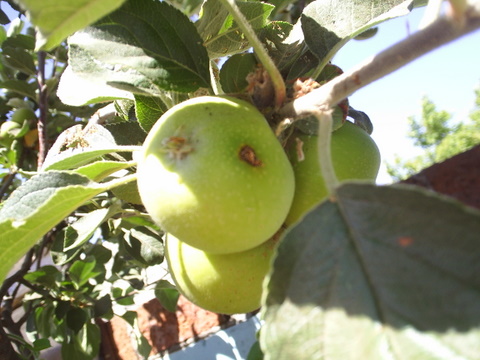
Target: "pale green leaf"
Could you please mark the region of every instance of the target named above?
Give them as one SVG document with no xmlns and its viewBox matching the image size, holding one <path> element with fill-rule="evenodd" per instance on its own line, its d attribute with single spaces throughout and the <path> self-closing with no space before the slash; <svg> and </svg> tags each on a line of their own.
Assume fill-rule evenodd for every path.
<svg viewBox="0 0 480 360">
<path fill-rule="evenodd" d="M 132 149 L 129 147 L 116 145 L 114 138 L 109 131 L 102 126 L 93 124 L 84 128 L 80 124 L 67 129 L 59 135 L 56 141 L 49 151 L 42 167 L 42 171 L 53 170 L 62 170 L 73 169 L 84 165 L 104 155 L 115 152 L 128 151 Z"/>
<path fill-rule="evenodd" d="M 127 162 L 117 161 L 100 160 L 80 167 L 74 170 L 77 173 L 85 176 L 94 181 L 101 181 L 106 177 L 120 170 L 125 169 L 131 166 L 132 164 Z"/>
<path fill-rule="evenodd" d="M 89 74 L 78 74 L 74 72 L 71 66 L 67 66 L 60 79 L 57 92 L 59 99 L 65 104 L 73 106 L 79 106 L 121 99 L 133 100 L 133 95 L 128 91 L 122 90 L 109 85 L 100 78 L 93 75 L 89 77 Z"/>
<path fill-rule="evenodd" d="M 326 1 L 316 0 L 308 5 L 304 10 L 301 17 L 301 21 L 306 43 L 312 52 L 320 59 L 324 62 L 331 59 L 336 52 L 349 40 L 375 25 L 386 20 L 408 14 L 414 6 L 419 6 L 414 0 L 388 0 L 384 1 L 368 0 L 359 2 L 352 0 L 340 0 Z"/>
<path fill-rule="evenodd" d="M 273 270 L 267 285 L 268 293 L 264 300 L 263 315 L 266 322 L 260 334 L 265 359 L 328 360 L 386 359 L 395 360 L 421 359 L 426 360 L 477 360 L 480 349 L 480 212 L 453 200 L 428 191 L 406 186 L 377 187 L 373 185 L 347 184 L 338 189 L 336 202 L 325 202 L 311 212 L 285 235 L 279 247 Z"/>
<path fill-rule="evenodd" d="M 113 206 L 112 207 L 99 209 L 93 211 L 80 218 L 66 228 L 63 251 L 67 251 L 72 250 L 82 245 L 90 239 L 96 230 L 105 220 L 109 218 L 119 210 L 117 207 Z"/>
<path fill-rule="evenodd" d="M 38 28 L 38 33 L 36 47 L 36 51 L 43 50 L 50 50 L 59 45 L 65 39 L 76 31 L 81 29 L 91 24 L 119 7 L 126 0 L 70 0 L 66 1 L 62 0 L 16 0 L 22 7 L 27 10 L 28 19 Z"/>
<path fill-rule="evenodd" d="M 71 172 L 49 171 L 34 176 L 13 192 L 0 209 L 0 233 L 2 234 L 0 244 L 0 283 L 4 278 L 9 270 L 41 237 L 82 204 L 96 195 L 109 189 L 112 183 L 98 184 L 83 176 Z"/>
</svg>

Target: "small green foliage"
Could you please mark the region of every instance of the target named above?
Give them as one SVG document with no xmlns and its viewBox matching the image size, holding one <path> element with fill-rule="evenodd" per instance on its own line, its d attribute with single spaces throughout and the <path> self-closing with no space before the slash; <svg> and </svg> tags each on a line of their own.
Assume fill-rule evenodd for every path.
<svg viewBox="0 0 480 360">
<path fill-rule="evenodd" d="M 444 110 L 437 110 L 436 105 L 425 96 L 422 101 L 422 112 L 420 120 L 413 117 L 408 118 L 410 129 L 408 137 L 413 140 L 413 144 L 422 149 L 422 154 L 410 159 L 402 159 L 398 154 L 393 163 L 387 163 L 387 170 L 390 176 L 396 181 L 402 180 L 419 172 L 432 164 L 441 162 L 453 156 L 469 149 L 480 143 L 480 90 L 477 88 L 476 92 L 475 108 L 471 111 L 469 118 L 459 123 L 452 123 L 452 115 Z"/>
</svg>

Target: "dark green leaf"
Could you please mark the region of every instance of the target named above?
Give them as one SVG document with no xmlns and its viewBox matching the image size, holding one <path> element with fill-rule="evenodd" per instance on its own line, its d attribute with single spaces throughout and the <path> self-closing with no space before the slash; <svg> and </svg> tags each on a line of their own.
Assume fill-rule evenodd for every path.
<svg viewBox="0 0 480 360">
<path fill-rule="evenodd" d="M 94 316 L 96 317 L 100 317 L 109 319 L 114 316 L 113 315 L 112 305 L 112 301 L 109 295 L 107 294 L 101 298 L 96 301 L 95 300 L 94 309 Z"/>
<path fill-rule="evenodd" d="M 119 145 L 142 145 L 146 137 L 146 133 L 141 126 L 142 124 L 138 122 L 128 121 L 130 122 L 123 122 L 111 124 L 106 125 L 105 127 L 112 135 L 115 141 Z"/>
<path fill-rule="evenodd" d="M 158 95 L 164 90 L 187 92 L 195 91 L 200 87 L 209 87 L 210 80 L 208 55 L 193 24 L 183 13 L 164 2 L 149 0 L 131 0 L 124 4 L 121 8 L 105 17 L 94 25 L 78 32 L 69 38 L 69 66 L 76 75 L 99 84 L 106 84 L 130 92 L 146 95 Z"/>
<path fill-rule="evenodd" d="M 5 25 L 9 23 L 10 21 L 10 20 L 7 15 L 3 10 L 0 10 L 0 24 Z"/>
<path fill-rule="evenodd" d="M 37 86 L 35 83 L 28 83 L 24 81 L 18 80 L 7 80 L 0 83 L 0 88 L 14 92 L 26 97 L 28 97 L 36 102 L 36 93 L 35 93 Z"/>
<path fill-rule="evenodd" d="M 217 58 L 242 52 L 248 49 L 250 45 L 248 41 L 236 23 L 221 2 L 216 0 L 207 0 L 202 7 L 202 15 L 196 24 L 198 30 L 203 39 L 205 45 L 211 58 Z M 243 1 L 236 1 L 239 8 L 254 30 L 259 31 L 267 24 L 268 17 L 274 8 L 272 5 L 263 2 Z"/>
<path fill-rule="evenodd" d="M 8 47 L 3 50 L 4 59 L 9 66 L 26 74 L 31 75 L 36 75 L 36 68 L 31 54 L 24 50 L 19 48 L 14 48 Z"/>
<path fill-rule="evenodd" d="M 165 280 L 160 280 L 157 284 L 155 288 L 155 295 L 165 309 L 173 313 L 176 311 L 177 304 L 178 300 L 180 294 L 176 287 L 169 282 Z"/>
<path fill-rule="evenodd" d="M 55 317 L 59 320 L 63 319 L 71 308 L 71 304 L 70 301 L 58 301 L 56 304 L 54 312 L 55 313 Z"/>
<path fill-rule="evenodd" d="M 112 251 L 109 249 L 101 245 L 98 245 L 98 246 L 91 247 L 93 248 L 89 251 L 89 255 L 94 257 L 98 266 L 99 263 L 100 265 L 105 264 L 112 258 Z"/>
<path fill-rule="evenodd" d="M 272 58 L 279 70 L 282 70 L 289 67 L 302 53 L 304 51 L 305 45 L 303 41 L 303 36 L 299 38 L 294 37 L 296 36 L 288 37 L 294 28 L 291 23 L 285 22 L 275 21 L 268 24 L 262 30 L 259 35 L 260 38 L 265 45 L 271 58 Z"/>
<path fill-rule="evenodd" d="M 256 341 L 251 347 L 246 360 L 263 360 L 264 358 L 264 356 L 260 346 L 260 342 L 258 341 Z"/>
<path fill-rule="evenodd" d="M 35 39 L 33 36 L 21 34 L 17 34 L 7 38 L 3 43 L 2 45 L 2 49 L 11 48 L 18 48 L 26 50 L 33 51 L 35 46 Z"/>
<path fill-rule="evenodd" d="M 136 116 L 138 120 L 140 125 L 145 132 L 149 132 L 152 127 L 164 112 L 168 110 L 167 106 L 164 103 L 160 98 L 156 97 L 151 97 L 136 95 L 135 98 L 135 108 Z"/>
<path fill-rule="evenodd" d="M 266 359 L 327 360 L 370 359 L 475 359 L 480 352 L 480 263 L 478 256 L 480 249 L 480 213 L 457 202 L 417 188 L 402 186 L 380 187 L 362 184 L 347 184 L 338 189 L 336 202 L 325 202 L 311 212 L 299 223 L 288 231 L 280 244 L 273 271 L 268 283 L 268 295 L 265 299 L 264 314 L 265 324 L 260 334 L 261 344 Z"/>
<path fill-rule="evenodd" d="M 150 266 L 162 263 L 164 256 L 164 246 L 161 237 L 157 234 L 144 227 L 135 227 L 126 232 L 124 239 L 123 246 L 130 256 L 144 265 Z"/>
<path fill-rule="evenodd" d="M 225 93 L 237 93 L 244 92 L 248 86 L 247 75 L 254 72 L 258 63 L 258 62 L 254 54 L 250 53 L 246 53 L 244 54 L 236 54 L 232 56 L 225 62 L 220 71 L 220 82 L 222 89 Z"/>
<path fill-rule="evenodd" d="M 88 318 L 86 311 L 80 308 L 75 307 L 71 307 L 68 311 L 66 315 L 66 323 L 69 329 L 73 330 L 77 334 L 82 328 L 85 324 Z"/>
<path fill-rule="evenodd" d="M 28 273 L 24 275 L 25 280 L 33 284 L 40 284 L 45 286 L 51 288 L 55 287 L 56 282 L 60 281 L 62 276 L 61 272 L 55 267 L 50 265 L 46 265 L 35 271 Z"/>
<path fill-rule="evenodd" d="M 50 340 L 41 338 L 42 339 L 37 339 L 33 341 L 33 347 L 34 351 L 39 351 L 47 349 L 51 347 Z"/>
</svg>

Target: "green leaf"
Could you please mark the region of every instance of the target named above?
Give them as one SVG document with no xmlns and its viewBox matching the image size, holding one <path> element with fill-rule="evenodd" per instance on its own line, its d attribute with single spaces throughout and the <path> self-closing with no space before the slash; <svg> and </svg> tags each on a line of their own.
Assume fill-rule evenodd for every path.
<svg viewBox="0 0 480 360">
<path fill-rule="evenodd" d="M 88 318 L 87 314 L 83 309 L 76 307 L 71 307 L 68 311 L 66 315 L 66 323 L 69 329 L 73 330 L 76 334 L 77 333 L 82 329 L 86 322 Z"/>
<path fill-rule="evenodd" d="M 321 60 L 326 63 L 346 42 L 375 25 L 386 20 L 408 14 L 414 5 L 415 0 L 388 0 L 384 1 L 368 0 L 359 2 L 352 0 L 341 0 L 325 1 L 317 0 L 306 6 L 301 17 L 301 23 L 306 42 L 311 51 Z"/>
<path fill-rule="evenodd" d="M 164 246 L 160 236 L 145 227 L 136 227 L 127 231 L 124 237 L 124 241 L 122 244 L 127 253 L 143 265 L 150 266 L 162 263 L 164 258 Z"/>
<path fill-rule="evenodd" d="M 346 184 L 337 190 L 336 202 L 325 202 L 311 212 L 299 223 L 288 231 L 280 244 L 268 285 L 268 294 L 264 300 L 263 314 L 265 325 L 260 333 L 261 345 L 266 359 L 327 360 L 370 359 L 476 359 L 480 351 L 480 264 L 478 257 L 480 246 L 480 212 L 453 200 L 428 191 L 406 186 L 377 187 L 363 184 Z"/>
<path fill-rule="evenodd" d="M 295 36 L 296 32 L 300 33 L 301 29 L 297 26 L 298 30 L 295 32 L 293 25 L 287 22 L 273 21 L 266 25 L 259 34 L 260 38 L 265 45 L 268 52 L 278 69 L 282 71 L 294 62 L 297 58 L 301 56 L 305 46 L 303 39 L 303 35 L 298 34 L 299 38 Z"/>
<path fill-rule="evenodd" d="M 220 83 L 224 92 L 229 93 L 237 93 L 244 92 L 248 85 L 247 76 L 250 73 L 254 72 L 258 63 L 257 59 L 253 53 L 246 53 L 244 54 L 236 54 L 232 56 L 225 62 L 220 71 Z"/>
<path fill-rule="evenodd" d="M 26 74 L 31 75 L 36 75 L 36 68 L 33 59 L 32 55 L 25 50 L 18 48 L 14 48 L 8 47 L 3 50 L 4 59 L 7 65 Z"/>
<path fill-rule="evenodd" d="M 69 274 L 72 281 L 77 290 L 87 283 L 89 279 L 94 278 L 101 273 L 95 270 L 96 264 L 95 258 L 90 257 L 85 260 L 78 260 L 74 262 L 71 266 L 69 270 Z"/>
<path fill-rule="evenodd" d="M 2 49 L 4 50 L 8 48 L 14 48 L 14 49 L 18 48 L 26 50 L 33 51 L 35 46 L 35 39 L 33 36 L 22 34 L 17 34 L 10 36 L 4 41 L 2 45 Z"/>
<path fill-rule="evenodd" d="M 142 95 L 151 95 L 156 96 L 167 90 L 182 92 L 192 92 L 201 87 L 209 87 L 210 77 L 208 55 L 193 24 L 183 13 L 164 2 L 149 0 L 131 0 L 119 9 L 98 22 L 93 26 L 83 29 L 69 38 L 69 66 L 74 75 L 94 84 L 102 86 L 108 85 L 121 90 Z M 62 79 L 59 90 L 62 101 L 75 97 L 76 87 L 67 87 Z M 89 94 L 79 94 L 82 98 Z"/>
<path fill-rule="evenodd" d="M 116 287 L 112 289 L 112 296 L 117 304 L 125 306 L 132 305 L 135 303 L 133 297 L 134 296 L 130 293 L 134 290 L 131 286 L 127 286 L 129 287 L 123 288 Z"/>
<path fill-rule="evenodd" d="M 63 40 L 76 31 L 89 25 L 119 7 L 125 0 L 69 0 L 67 4 L 62 0 L 17 0 L 23 8 L 27 10 L 27 14 L 30 21 L 37 27 L 39 31 L 37 36 L 36 51 L 43 50 L 50 50 L 59 45 Z"/>
<path fill-rule="evenodd" d="M 82 204 L 96 195 L 115 186 L 118 182 L 114 181 L 103 184 L 98 184 L 83 176 L 71 172 L 49 171 L 34 176 L 13 192 L 0 209 L 0 232 L 2 236 L 0 244 L 0 282 L 2 282 L 9 270 L 20 258 L 31 247 L 47 232 Z"/>
<path fill-rule="evenodd" d="M 155 296 L 160 302 L 163 307 L 167 310 L 173 313 L 176 311 L 178 299 L 180 295 L 179 291 L 178 291 L 174 285 L 169 282 L 165 280 L 160 280 L 157 284 L 154 291 L 155 292 Z"/>
<path fill-rule="evenodd" d="M 132 331 L 136 338 L 137 342 L 137 351 L 143 358 L 148 358 L 151 351 L 151 347 L 146 339 L 140 331 L 138 326 L 138 322 L 137 313 L 133 311 L 128 311 L 121 317 L 132 327 Z"/>
<path fill-rule="evenodd" d="M 132 166 L 127 162 L 116 161 L 100 160 L 80 167 L 74 170 L 75 172 L 82 175 L 87 177 L 92 180 L 96 181 L 100 181 L 104 179 L 108 176 L 120 170 L 125 169 Z"/>
<path fill-rule="evenodd" d="M 110 297 L 110 295 L 106 294 L 101 298 L 95 301 L 94 308 L 94 316 L 96 317 L 100 317 L 109 319 L 114 316 L 113 315 L 112 306 L 112 301 Z"/>
<path fill-rule="evenodd" d="M 164 102 L 160 98 L 156 97 L 151 97 L 136 95 L 135 98 L 135 110 L 136 116 L 140 125 L 144 131 L 149 132 L 152 127 L 162 114 L 168 110 L 168 109 Z"/>
<path fill-rule="evenodd" d="M 207 0 L 202 7 L 202 15 L 196 24 L 198 31 L 203 39 L 205 45 L 211 58 L 217 58 L 242 52 L 248 49 L 250 45 L 248 41 L 236 23 L 221 2 L 217 0 Z M 267 20 L 274 7 L 273 5 L 262 2 L 254 2 L 236 1 L 237 5 L 251 26 L 255 31 L 259 31 L 267 24 Z"/>
<path fill-rule="evenodd" d="M 28 273 L 24 275 L 24 279 L 33 284 L 39 284 L 45 286 L 49 288 L 53 288 L 57 282 L 61 280 L 62 275 L 60 271 L 55 267 L 51 265 L 46 265 L 35 271 Z"/>
<path fill-rule="evenodd" d="M 246 360 L 263 360 L 264 358 L 264 356 L 260 346 L 260 342 L 258 341 L 256 341 L 251 347 Z"/>
<path fill-rule="evenodd" d="M 3 10 L 0 10 L 0 23 L 1 25 L 5 25 L 9 23 L 10 21 L 10 20 L 7 15 Z"/>
<path fill-rule="evenodd" d="M 34 83 L 28 83 L 24 81 L 18 80 L 7 80 L 0 83 L 0 89 L 8 90 L 19 94 L 23 96 L 28 97 L 35 101 L 36 101 L 36 93 L 35 93 L 37 85 Z"/>
<path fill-rule="evenodd" d="M 122 122 L 110 124 L 105 125 L 105 128 L 111 133 L 114 138 L 115 142 L 119 145 L 142 145 L 145 139 L 147 134 L 141 126 L 140 122 L 134 121 L 130 121 L 128 122 Z"/>
<path fill-rule="evenodd" d="M 69 337 L 68 341 L 62 344 L 61 352 L 62 356 L 62 359 L 77 360 L 93 360 L 98 354 L 100 346 L 101 334 L 99 327 L 93 323 L 86 322 L 79 332 L 74 336 Z"/>
<path fill-rule="evenodd" d="M 108 208 L 97 209 L 85 215 L 75 222 L 66 227 L 63 251 L 67 251 L 75 249 L 81 246 L 91 238 L 97 228 L 106 220 L 121 210 L 117 206 L 112 206 Z"/>
<path fill-rule="evenodd" d="M 82 166 L 104 155 L 115 152 L 127 151 L 132 149 L 117 145 L 112 135 L 107 129 L 100 125 L 90 125 L 84 128 L 80 124 L 67 129 L 58 136 L 57 139 L 50 149 L 42 166 L 42 171 L 55 170 L 67 170 Z"/>
<path fill-rule="evenodd" d="M 47 349 L 51 347 L 51 344 L 49 339 L 37 339 L 33 341 L 33 348 L 35 351 L 39 351 Z"/>
</svg>

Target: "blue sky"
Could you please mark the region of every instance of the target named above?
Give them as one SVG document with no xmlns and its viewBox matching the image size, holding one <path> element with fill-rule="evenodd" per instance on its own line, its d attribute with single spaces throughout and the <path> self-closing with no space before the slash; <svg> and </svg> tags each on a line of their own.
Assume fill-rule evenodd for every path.
<svg viewBox="0 0 480 360">
<path fill-rule="evenodd" d="M 379 146 L 384 161 L 392 162 L 395 154 L 408 158 L 420 153 L 405 136 L 408 130 L 407 118 L 412 115 L 419 118 L 421 113 L 421 99 L 426 94 L 437 106 L 438 110 L 445 110 L 453 114 L 455 122 L 466 119 L 474 104 L 474 89 L 480 87 L 480 30 L 442 47 L 430 53 L 389 75 L 361 89 L 350 97 L 350 102 L 353 107 L 368 114 L 374 125 L 373 137 Z M 357 41 L 352 40 L 338 52 L 333 61 L 345 71 L 384 49 L 403 39 L 416 30 L 424 12 L 424 8 L 415 10 L 409 15 L 382 23 L 376 36 L 368 40 Z M 383 164 L 378 179 L 378 183 L 391 183 Z"/>
</svg>

